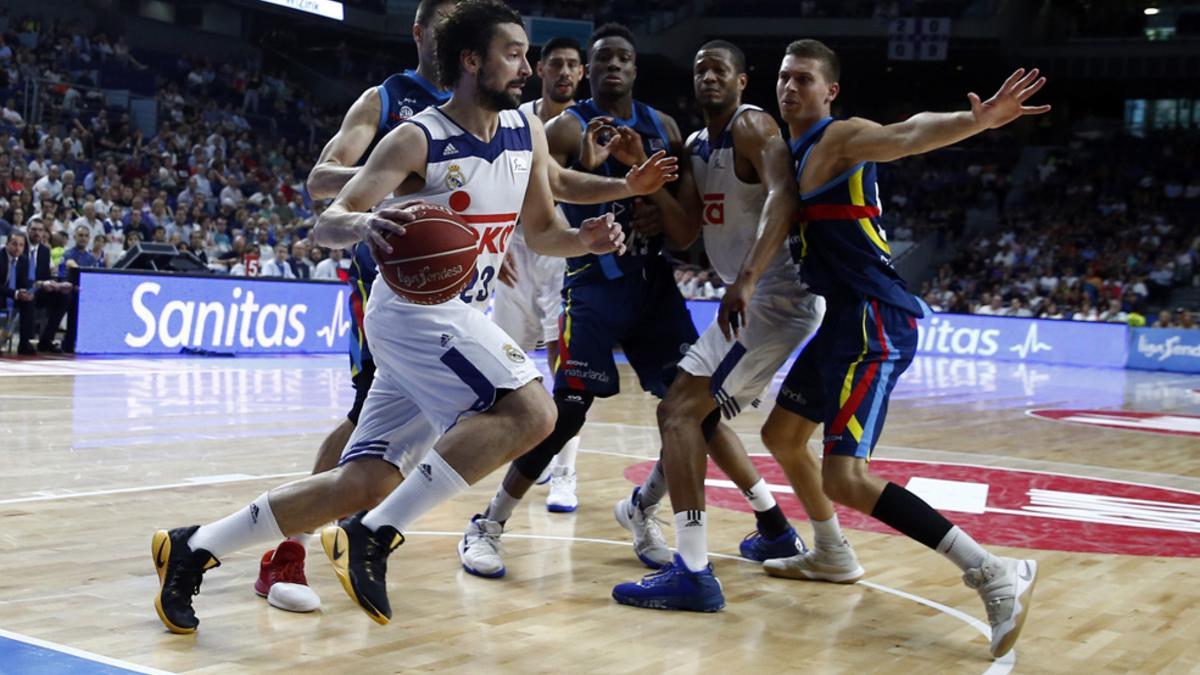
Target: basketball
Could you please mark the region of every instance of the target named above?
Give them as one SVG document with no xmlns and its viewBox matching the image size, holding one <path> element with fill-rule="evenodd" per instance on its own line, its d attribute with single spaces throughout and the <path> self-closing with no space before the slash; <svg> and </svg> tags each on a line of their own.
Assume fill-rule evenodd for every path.
<svg viewBox="0 0 1200 675">
<path fill-rule="evenodd" d="M 372 252 L 377 262 L 380 274 L 390 288 L 399 295 L 416 304 L 429 305 L 441 304 L 454 298 L 473 278 L 478 250 L 478 233 L 457 214 L 447 209 L 432 205 L 418 205 L 408 209 L 417 217 L 405 225 L 406 232 L 403 236 L 389 233 L 384 236 L 393 249 L 392 253 L 386 253 L 373 246 Z"/>
</svg>

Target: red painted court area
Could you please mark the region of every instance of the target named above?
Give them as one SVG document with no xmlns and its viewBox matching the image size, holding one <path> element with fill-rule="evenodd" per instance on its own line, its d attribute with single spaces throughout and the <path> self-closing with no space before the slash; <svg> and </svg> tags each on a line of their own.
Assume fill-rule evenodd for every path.
<svg viewBox="0 0 1200 675">
<path fill-rule="evenodd" d="M 1132 431 L 1170 435 L 1200 437 L 1200 416 L 1169 413 L 1107 410 L 1034 409 L 1027 412 L 1031 416 L 1068 423 Z"/>
<path fill-rule="evenodd" d="M 1168 557 L 1200 557 L 1200 494 L 1150 486 L 1056 474 L 967 465 L 879 459 L 870 462 L 874 474 L 915 491 L 982 543 L 1044 550 Z M 806 521 L 803 508 L 788 485 L 784 473 L 770 457 L 751 458 L 789 518 Z M 707 505 L 750 513 L 750 507 L 738 489 L 710 462 L 707 481 Z M 838 505 L 839 520 L 845 527 L 889 534 L 900 534 L 874 519 Z M 640 484 L 654 463 L 644 462 L 626 468 L 626 478 Z"/>
</svg>

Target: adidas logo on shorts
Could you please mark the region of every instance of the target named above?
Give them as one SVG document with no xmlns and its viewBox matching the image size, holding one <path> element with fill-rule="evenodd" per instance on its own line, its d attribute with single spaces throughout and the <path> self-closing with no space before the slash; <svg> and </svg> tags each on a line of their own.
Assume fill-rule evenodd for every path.
<svg viewBox="0 0 1200 675">
<path fill-rule="evenodd" d="M 431 465 L 423 463 L 418 466 L 419 472 L 424 476 L 427 481 L 432 481 L 432 472 Z"/>
</svg>

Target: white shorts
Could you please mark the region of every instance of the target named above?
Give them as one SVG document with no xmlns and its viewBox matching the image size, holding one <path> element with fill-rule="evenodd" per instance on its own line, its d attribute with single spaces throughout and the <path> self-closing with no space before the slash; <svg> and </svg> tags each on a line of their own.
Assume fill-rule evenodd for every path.
<svg viewBox="0 0 1200 675">
<path fill-rule="evenodd" d="M 529 249 L 519 227 L 510 239 L 508 253 L 515 263 L 517 276 L 516 286 L 511 288 L 501 283 L 496 286 L 492 319 L 516 341 L 516 345 L 524 350 L 532 350 L 542 343 L 557 341 L 559 332 L 558 322 L 562 309 L 562 287 L 567 259 L 537 254 Z"/>
<path fill-rule="evenodd" d="M 482 313 L 455 299 L 443 304 L 430 306 L 411 304 L 396 296 L 380 278 L 373 286 L 365 315 L 365 328 L 377 370 L 358 423 L 339 463 L 367 456 L 380 457 L 397 466 L 405 477 L 443 433 L 463 418 L 488 410 L 495 402 L 498 390 L 514 390 L 542 377 L 520 346 Z"/>
<path fill-rule="evenodd" d="M 758 406 L 759 397 L 792 352 L 811 337 L 820 326 L 825 307 L 825 298 L 800 290 L 794 282 L 789 280 L 759 283 L 751 302 L 746 323 L 735 340 L 727 341 L 715 320 L 702 334 L 680 361 L 678 368 L 694 376 L 711 378 L 710 389 L 724 416 L 729 420 L 747 406 Z"/>
</svg>

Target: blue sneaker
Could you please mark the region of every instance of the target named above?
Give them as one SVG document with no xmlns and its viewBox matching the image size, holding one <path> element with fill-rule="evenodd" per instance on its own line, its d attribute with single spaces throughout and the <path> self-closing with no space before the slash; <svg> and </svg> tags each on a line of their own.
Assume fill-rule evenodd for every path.
<svg viewBox="0 0 1200 675">
<path fill-rule="evenodd" d="M 690 572 L 677 553 L 672 562 L 668 563 L 658 571 L 646 576 L 641 581 L 623 583 L 613 587 L 612 596 L 619 604 L 655 609 L 682 610 L 704 612 L 716 612 L 724 607 L 725 602 L 720 581 L 715 577 L 711 563 L 702 572 Z"/>
<path fill-rule="evenodd" d="M 770 559 L 791 557 L 802 554 L 808 550 L 803 541 L 794 529 L 789 527 L 783 534 L 774 539 L 766 539 L 761 533 L 756 530 L 747 535 L 739 545 L 741 556 L 747 559 L 760 562 Z"/>
</svg>

